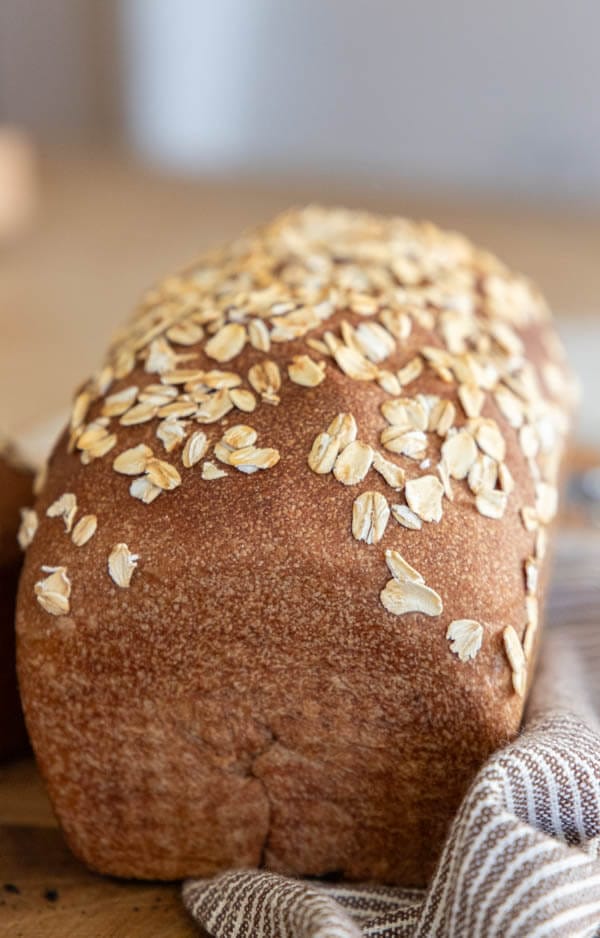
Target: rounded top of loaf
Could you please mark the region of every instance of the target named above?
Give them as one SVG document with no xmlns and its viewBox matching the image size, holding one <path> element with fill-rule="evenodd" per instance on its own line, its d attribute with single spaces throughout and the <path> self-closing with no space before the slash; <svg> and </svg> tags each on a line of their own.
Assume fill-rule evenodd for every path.
<svg viewBox="0 0 600 938">
<path fill-rule="evenodd" d="M 532 584 L 544 545 L 544 529 L 555 514 L 557 473 L 572 395 L 561 348 L 542 296 L 530 282 L 460 235 L 424 222 L 314 206 L 290 212 L 216 250 L 147 291 L 132 319 L 114 339 L 103 365 L 75 397 L 69 429 L 54 451 L 47 484 L 37 509 L 36 575 L 30 589 L 45 627 L 56 625 L 49 615 L 77 617 L 79 588 L 107 588 L 116 600 L 126 588 L 129 606 L 144 588 L 153 529 L 174 574 L 200 543 L 217 554 L 269 549 L 280 539 L 290 566 L 296 550 L 345 555 L 348 594 L 360 582 L 366 612 L 386 630 L 429 618 L 444 623 L 439 648 L 451 663 L 474 661 L 487 636 L 479 602 L 454 600 L 463 571 L 452 548 L 474 528 L 481 564 L 496 564 L 502 543 L 532 542 L 519 559 L 521 616 L 514 623 L 521 640 L 536 597 Z M 514 674 L 525 667 L 518 652 L 507 660 Z M 198 538 L 194 513 L 204 517 L 205 533 Z M 164 539 L 181 543 L 182 555 L 175 555 Z M 214 577 L 214 593 L 226 588 L 225 580 Z M 269 578 L 255 561 L 255 577 Z M 290 514 L 280 531 L 274 520 Z"/>
</svg>

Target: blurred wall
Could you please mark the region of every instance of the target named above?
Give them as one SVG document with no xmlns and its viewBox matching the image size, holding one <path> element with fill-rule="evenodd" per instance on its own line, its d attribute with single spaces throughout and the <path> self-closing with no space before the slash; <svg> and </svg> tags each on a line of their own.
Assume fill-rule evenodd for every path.
<svg viewBox="0 0 600 938">
<path fill-rule="evenodd" d="M 186 170 L 285 171 L 392 179 L 504 193 L 549 196 L 600 204 L 600 122 L 598 118 L 600 5 L 596 0 L 365 0 L 121 0 L 103 3 L 92 0 L 2 0 L 0 7 L 0 106 L 5 114 L 28 120 L 47 131 L 62 126 L 92 131 L 122 128 L 138 149 L 152 159 Z M 115 81 L 121 91 L 113 101 Z"/>
</svg>

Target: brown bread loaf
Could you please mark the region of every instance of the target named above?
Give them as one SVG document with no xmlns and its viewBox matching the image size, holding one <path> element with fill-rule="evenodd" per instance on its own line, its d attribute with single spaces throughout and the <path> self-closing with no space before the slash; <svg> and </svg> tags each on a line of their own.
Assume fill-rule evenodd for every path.
<svg viewBox="0 0 600 938">
<path fill-rule="evenodd" d="M 453 813 L 479 765 L 518 731 L 533 665 L 546 575 L 546 533 L 556 511 L 557 481 L 573 396 L 556 333 L 543 300 L 531 284 L 461 237 L 430 225 L 337 210 L 311 208 L 286 214 L 150 289 L 98 372 L 75 397 L 71 422 L 52 454 L 46 484 L 35 506 L 39 527 L 28 550 L 18 604 L 18 661 L 26 716 L 36 755 L 68 842 L 76 854 L 98 871 L 124 876 L 174 878 L 262 864 L 274 870 L 419 885 L 429 877 Z"/>
<path fill-rule="evenodd" d="M 22 462 L 10 444 L 0 440 L 0 715 L 0 760 L 17 755 L 27 749 L 27 738 L 18 691 L 15 662 L 15 602 L 22 557 L 17 538 L 21 523 L 20 508 L 25 509 L 23 515 L 27 514 L 26 507 L 32 502 L 32 473 Z"/>
</svg>

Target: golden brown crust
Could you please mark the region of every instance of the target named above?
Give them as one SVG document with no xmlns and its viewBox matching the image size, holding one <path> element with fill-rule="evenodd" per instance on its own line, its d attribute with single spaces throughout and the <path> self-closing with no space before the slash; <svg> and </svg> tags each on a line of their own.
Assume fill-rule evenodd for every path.
<svg viewBox="0 0 600 938">
<path fill-rule="evenodd" d="M 227 867 L 264 863 L 273 869 L 313 875 L 337 870 L 347 877 L 421 885 L 431 872 L 450 819 L 476 770 L 491 751 L 515 735 L 522 715 L 524 684 L 534 661 L 533 621 L 543 561 L 540 530 L 549 520 L 569 401 L 557 344 L 543 304 L 532 288 L 460 238 L 400 221 L 311 209 L 287 216 L 150 292 L 133 327 L 110 352 L 107 368 L 77 397 L 71 431 L 58 442 L 36 510 L 40 524 L 27 554 L 18 610 L 19 666 L 28 726 L 56 810 L 73 850 L 94 868 L 116 875 L 165 878 L 209 874 Z M 501 477 L 475 490 L 456 478 L 440 501 L 441 518 L 413 531 L 398 522 L 388 506 L 423 509 L 409 487 L 396 491 L 370 461 L 371 450 L 400 467 L 409 481 L 436 474 L 443 444 L 467 425 L 480 456 L 493 449 Z M 416 458 L 385 450 L 383 403 L 407 397 L 425 409 L 437 406 L 435 397 L 453 404 L 453 427 L 423 430 L 425 451 Z M 281 320 L 291 309 L 259 316 L 249 282 L 292 294 L 291 279 L 305 285 L 316 272 L 328 282 L 309 303 L 332 301 L 326 320 Z M 339 414 L 352 414 L 362 448 L 347 450 L 333 431 L 326 440 L 347 455 L 335 472 L 316 473 L 323 451 L 312 444 Z M 163 382 L 183 430 L 144 418 L 144 387 Z M 215 368 L 241 376 L 235 407 L 211 422 L 232 397 L 205 386 Z M 521 400 L 521 422 L 534 428 L 524 434 L 502 414 L 495 394 L 499 387 Z M 388 611 L 379 595 L 392 580 L 393 601 L 432 603 L 428 613 Z M 224 298 L 211 270 L 237 278 L 238 306 Z M 89 540 L 74 544 L 73 528 L 86 514 L 96 519 Z M 369 528 L 370 508 L 356 498 L 371 491 L 384 516 Z M 528 647 L 524 665 L 504 635 L 509 625 Z M 146 369 L 174 352 L 184 356 L 160 374 Z M 390 329 L 389 308 L 402 318 L 397 335 Z M 405 570 L 427 586 L 406 587 Z M 397 550 L 409 568 L 388 558 L 385 550 Z M 359 328 L 366 322 L 378 322 L 386 334 Z M 524 564 L 534 558 L 527 594 Z M 190 371 L 185 386 L 170 372 Z M 262 466 L 246 476 L 235 467 Z M 205 317 L 222 303 L 217 321 Z M 387 273 L 395 258 L 393 291 Z"/>
</svg>

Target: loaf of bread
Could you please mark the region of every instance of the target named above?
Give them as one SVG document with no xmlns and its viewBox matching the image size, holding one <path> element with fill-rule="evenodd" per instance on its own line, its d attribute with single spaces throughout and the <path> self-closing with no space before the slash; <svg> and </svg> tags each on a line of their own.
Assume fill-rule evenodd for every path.
<svg viewBox="0 0 600 938">
<path fill-rule="evenodd" d="M 27 737 L 18 693 L 15 663 L 15 602 L 22 557 L 17 538 L 22 536 L 22 524 L 19 511 L 22 507 L 24 518 L 28 514 L 26 506 L 31 505 L 33 474 L 23 463 L 12 445 L 0 439 L 0 715 L 0 760 L 19 754 L 27 748 Z"/>
<path fill-rule="evenodd" d="M 70 423 L 51 456 L 46 484 L 35 505 L 37 530 L 28 549 L 18 604 L 18 664 L 26 718 L 41 771 L 68 842 L 76 854 L 94 869 L 113 875 L 170 879 L 259 864 L 275 871 L 421 885 L 431 873 L 453 814 L 482 761 L 517 733 L 535 660 L 546 575 L 547 532 L 557 510 L 557 485 L 574 392 L 544 299 L 532 285 L 462 237 L 425 223 L 312 207 L 292 212 L 212 253 L 147 292 L 129 326 L 116 338 L 98 372 L 76 394 Z"/>
</svg>

